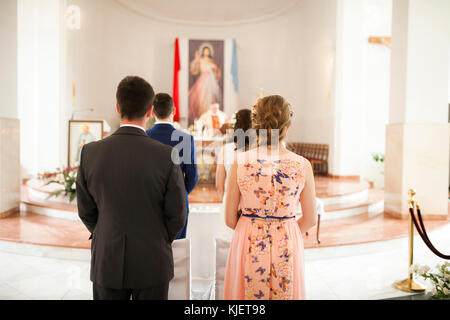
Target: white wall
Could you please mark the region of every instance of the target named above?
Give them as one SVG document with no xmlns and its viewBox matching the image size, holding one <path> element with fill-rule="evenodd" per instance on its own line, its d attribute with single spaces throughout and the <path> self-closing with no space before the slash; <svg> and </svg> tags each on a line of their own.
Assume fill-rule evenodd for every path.
<svg viewBox="0 0 450 320">
<path fill-rule="evenodd" d="M 129 10 L 113 0 L 19 0 L 19 85 L 19 116 L 22 122 L 24 142 L 22 153 L 24 172 L 33 173 L 65 164 L 67 153 L 67 122 L 72 114 L 72 83 L 76 82 L 77 90 L 75 119 L 105 119 L 116 129 L 119 121 L 114 111 L 116 85 L 123 77 L 130 74 L 138 74 L 148 79 L 157 91 L 172 92 L 173 52 L 173 38 L 200 38 L 237 39 L 238 49 L 240 89 L 237 104 L 228 111 L 252 105 L 261 87 L 269 94 L 278 93 L 286 97 L 291 103 L 295 112 L 293 125 L 288 135 L 288 140 L 330 144 L 330 172 L 339 175 L 369 175 L 372 162 L 370 153 L 384 151 L 389 99 L 389 70 L 390 50 L 380 45 L 368 44 L 368 36 L 389 36 L 392 11 L 392 0 L 301 0 L 298 5 L 279 16 L 250 24 L 201 26 L 156 20 Z M 65 8 L 70 3 L 81 7 L 81 30 L 69 30 L 62 26 Z M 2 96 L 14 100 L 14 90 L 1 85 Z M 6 70 L 14 65 L 14 55 L 0 60 Z M 10 102 L 1 107 L 1 112 L 15 116 Z M 446 114 L 432 114 L 438 118 L 447 119 Z M 10 33 L 3 32 L 2 36 L 13 40 Z M 15 1 L 1 1 L 2 7 Z M 450 87 L 447 78 L 442 84 Z"/>
<path fill-rule="evenodd" d="M 295 111 L 296 127 L 291 133 L 289 137 L 294 141 L 331 144 L 333 135 L 333 113 L 332 100 L 333 78 L 335 62 L 336 38 L 336 1 L 303 1 L 301 8 L 304 12 L 298 26 L 302 30 L 301 39 L 303 46 L 298 54 L 301 60 L 301 68 L 293 81 L 298 81 L 297 78 L 302 79 L 301 96 Z"/>
<path fill-rule="evenodd" d="M 59 128 L 51 128 L 61 134 L 57 137 L 47 137 L 51 143 L 53 163 L 44 161 L 45 165 L 34 164 L 35 170 L 64 162 L 67 154 L 67 122 L 75 110 L 74 119 L 106 119 L 114 130 L 118 127 L 119 119 L 115 112 L 115 93 L 118 82 L 126 75 L 135 74 L 147 78 L 157 91 L 172 92 L 173 62 L 173 43 L 175 38 L 205 38 L 228 39 L 236 38 L 238 47 L 240 89 L 237 104 L 227 112 L 253 105 L 260 88 L 264 88 L 266 94 L 278 93 L 286 97 L 294 108 L 294 121 L 288 136 L 288 140 L 330 144 L 331 173 L 342 175 L 361 174 L 366 166 L 365 161 L 370 161 L 370 153 L 384 150 L 384 127 L 387 109 L 388 83 L 386 79 L 389 66 L 388 49 L 367 44 L 368 35 L 388 35 L 385 27 L 389 24 L 390 0 L 344 0 L 359 8 L 347 10 L 345 30 L 339 28 L 337 17 L 337 6 L 342 0 L 303 0 L 297 5 L 281 15 L 263 21 L 236 25 L 206 25 L 184 24 L 153 19 L 130 10 L 114 0 L 69 0 L 60 2 L 61 19 L 66 5 L 75 4 L 81 8 L 81 30 L 59 30 L 59 47 L 55 43 L 54 50 L 60 50 L 59 61 L 55 61 L 52 66 L 59 65 L 59 70 L 64 76 L 61 83 L 53 83 L 59 90 L 61 102 L 58 111 L 54 108 L 57 98 L 52 100 L 49 116 L 59 123 Z M 364 19 L 371 16 L 366 11 L 369 6 L 377 7 L 382 21 L 374 25 L 368 24 Z M 72 109 L 72 85 L 75 81 L 77 87 L 76 106 Z M 35 122 L 30 124 L 29 133 L 48 129 L 38 128 Z M 29 49 L 33 49 L 36 41 L 24 44 Z M 30 86 L 39 78 L 29 75 Z M 34 141 L 41 141 L 41 137 L 33 136 Z M 349 68 L 346 73 L 342 73 L 344 65 Z M 354 24 L 362 28 L 355 31 Z M 36 148 L 34 143 L 29 149 Z M 28 2 L 37 0 L 20 0 Z"/>
<path fill-rule="evenodd" d="M 420 36 L 408 38 L 408 70 L 407 109 L 402 122 L 437 123 L 448 123 L 448 108 L 447 104 L 448 96 L 448 86 L 449 76 L 448 71 L 450 40 L 449 34 L 450 26 L 450 1 L 446 0 L 431 0 L 427 1 L 410 1 L 409 20 L 410 33 L 419 32 Z M 427 63 L 416 63 L 419 61 L 423 61 L 423 57 L 427 57 Z M 393 117 L 390 122 L 398 122 Z M 433 20 L 432 24 L 426 23 Z M 431 37 L 427 36 L 430 34 L 434 35 Z"/>
<path fill-rule="evenodd" d="M 175 37 L 184 38 L 215 38 L 219 39 L 236 38 L 238 47 L 240 89 L 237 108 L 253 106 L 261 86 L 267 94 L 278 93 L 286 97 L 295 108 L 295 122 L 290 133 L 291 139 L 298 141 L 329 142 L 331 132 L 329 128 L 330 116 L 320 112 L 329 108 L 328 99 L 332 64 L 335 17 L 334 0 L 305 0 L 288 12 L 271 20 L 250 24 L 223 26 L 205 26 L 185 25 L 160 21 L 133 12 L 110 0 L 71 0 L 67 2 L 80 5 L 82 14 L 82 26 L 80 31 L 68 31 L 68 64 L 66 88 L 66 106 L 71 106 L 71 87 L 73 82 L 77 82 L 77 109 L 94 108 L 94 112 L 78 112 L 75 118 L 105 119 L 114 127 L 118 126 L 119 118 L 114 114 L 115 93 L 116 87 L 121 78 L 129 74 L 138 74 L 149 80 L 157 91 L 172 92 L 173 62 L 173 44 Z M 321 131 L 312 122 L 316 119 L 320 121 Z"/>
<path fill-rule="evenodd" d="M 1 72 L 0 79 L 0 95 L 1 99 L 0 106 L 0 117 L 9 118 L 17 118 L 17 67 L 17 4 L 16 0 L 2 0 L 0 3 L 0 41 L 2 50 L 0 52 L 0 68 Z"/>
<path fill-rule="evenodd" d="M 22 124 L 21 135 L 23 144 L 21 150 L 23 177 L 64 165 L 67 157 L 67 131 L 68 121 L 73 115 L 75 119 L 106 119 L 115 130 L 120 122 L 114 110 L 116 85 L 124 76 L 132 74 L 140 75 L 149 80 L 157 91 L 172 92 L 173 44 L 175 38 L 198 38 L 237 39 L 238 49 L 240 90 L 236 105 L 228 108 L 229 113 L 239 108 L 253 105 L 261 87 L 267 95 L 277 93 L 286 97 L 291 103 L 295 112 L 295 118 L 289 136 L 292 141 L 301 141 L 329 143 L 332 135 L 330 107 L 329 96 L 333 64 L 335 28 L 335 0 L 301 0 L 296 6 L 281 14 L 262 21 L 236 25 L 206 26 L 160 21 L 141 15 L 124 7 L 114 0 L 19 0 L 18 24 L 19 28 L 18 42 L 19 84 L 18 115 Z M 66 7 L 72 3 L 81 7 L 81 30 L 70 30 L 66 28 L 64 19 Z M 72 83 L 77 84 L 75 108 L 72 108 Z"/>
</svg>

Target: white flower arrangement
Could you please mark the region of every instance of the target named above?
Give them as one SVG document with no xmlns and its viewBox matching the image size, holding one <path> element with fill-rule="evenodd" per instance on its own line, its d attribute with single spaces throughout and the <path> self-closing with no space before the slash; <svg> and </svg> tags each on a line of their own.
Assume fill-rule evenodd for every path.
<svg viewBox="0 0 450 320">
<path fill-rule="evenodd" d="M 447 261 L 441 264 L 437 264 L 434 269 L 432 269 L 425 265 L 423 266 L 415 264 L 411 266 L 410 271 L 414 274 L 419 276 L 430 282 L 432 286 L 431 291 L 434 299 L 450 299 L 450 262 Z"/>
<path fill-rule="evenodd" d="M 63 194 L 65 196 L 69 197 L 69 201 L 72 202 L 76 199 L 76 181 L 78 169 L 78 166 L 74 167 L 69 167 L 65 168 L 67 169 L 62 170 L 58 168 L 56 173 L 46 173 L 39 175 L 43 179 L 48 179 L 47 184 L 56 183 L 62 185 L 64 188 L 50 193 L 50 197 L 54 196 L 57 197 Z"/>
</svg>

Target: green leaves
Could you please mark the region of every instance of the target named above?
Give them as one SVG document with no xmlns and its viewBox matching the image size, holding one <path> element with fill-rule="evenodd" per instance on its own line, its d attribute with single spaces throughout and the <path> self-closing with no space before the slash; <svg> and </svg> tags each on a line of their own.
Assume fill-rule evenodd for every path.
<svg viewBox="0 0 450 320">
<path fill-rule="evenodd" d="M 431 272 L 429 267 L 423 268 L 425 267 L 415 266 L 412 271 L 416 274 L 425 279 L 431 282 L 432 288 L 433 299 L 450 299 L 450 265 L 449 261 L 444 263 L 436 266 L 435 270 L 436 272 Z"/>
<path fill-rule="evenodd" d="M 72 202 L 76 197 L 76 192 L 72 192 L 70 196 L 70 202 Z"/>
<path fill-rule="evenodd" d="M 372 154 L 372 158 L 375 162 L 379 162 L 383 163 L 385 158 L 384 159 L 384 154 L 382 153 L 374 153 Z"/>
</svg>

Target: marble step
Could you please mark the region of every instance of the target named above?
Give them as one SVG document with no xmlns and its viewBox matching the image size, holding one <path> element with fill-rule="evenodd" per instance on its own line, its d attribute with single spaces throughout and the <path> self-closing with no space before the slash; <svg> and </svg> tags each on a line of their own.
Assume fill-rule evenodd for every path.
<svg viewBox="0 0 450 320">
<path fill-rule="evenodd" d="M 329 204 L 325 205 L 324 208 L 325 213 L 322 218 L 325 220 L 329 220 L 338 219 L 361 215 L 367 215 L 367 217 L 371 217 L 380 214 L 384 212 L 384 191 L 377 189 L 369 189 L 367 195 L 367 199 L 361 202 L 359 198 L 356 201 L 339 203 Z"/>
<path fill-rule="evenodd" d="M 45 204 L 41 202 L 27 199 L 22 201 L 20 205 L 20 211 L 26 212 L 30 212 L 41 215 L 49 217 L 63 219 L 68 220 L 79 221 L 78 213 L 76 205 L 69 207 L 62 206 L 58 203 L 49 202 Z"/>
<path fill-rule="evenodd" d="M 322 216 L 322 220 L 328 220 L 344 218 L 362 214 L 375 215 L 383 212 L 384 208 L 382 190 L 377 196 L 373 196 L 374 192 L 366 182 L 330 182 L 328 178 L 326 181 L 317 180 L 317 196 L 324 205 L 325 212 Z M 49 217 L 72 220 L 79 220 L 77 210 L 76 202 L 69 203 L 67 199 L 61 198 L 49 198 L 47 193 L 32 187 L 22 186 L 22 202 L 20 206 L 21 211 L 31 212 Z M 190 212 L 193 214 L 214 214 L 219 215 L 221 208 L 221 203 L 195 203 L 190 203 Z"/>
<path fill-rule="evenodd" d="M 372 217 L 384 213 L 384 199 L 379 200 L 369 201 L 365 203 L 354 205 L 356 204 L 333 205 L 332 209 L 326 206 L 325 207 L 325 213 L 321 217 L 322 220 L 330 220 L 341 219 L 363 215 L 368 217 Z"/>
<path fill-rule="evenodd" d="M 369 188 L 350 193 L 340 195 L 326 196 L 328 197 L 316 196 L 322 201 L 325 206 L 345 206 L 351 204 L 363 204 L 369 200 Z"/>
<path fill-rule="evenodd" d="M 321 221 L 341 219 L 362 215 L 365 215 L 369 217 L 384 213 L 384 200 L 379 200 L 377 201 L 371 201 L 361 204 L 347 204 L 339 206 L 340 207 L 334 205 L 332 209 L 325 207 L 325 211 L 321 216 Z M 78 215 L 76 211 L 66 211 L 49 207 L 44 207 L 27 203 L 21 203 L 21 211 L 25 211 L 49 217 L 68 220 L 79 221 Z M 219 207 L 211 208 L 201 208 L 197 207 L 191 209 L 190 214 L 193 215 L 200 215 L 205 214 L 217 216 L 220 220 Z"/>
<path fill-rule="evenodd" d="M 316 196 L 326 205 L 343 203 L 356 202 L 362 203 L 368 200 L 368 190 L 370 189 L 370 185 L 365 181 L 361 181 L 357 179 L 343 179 L 324 177 L 315 177 L 315 182 Z"/>
</svg>

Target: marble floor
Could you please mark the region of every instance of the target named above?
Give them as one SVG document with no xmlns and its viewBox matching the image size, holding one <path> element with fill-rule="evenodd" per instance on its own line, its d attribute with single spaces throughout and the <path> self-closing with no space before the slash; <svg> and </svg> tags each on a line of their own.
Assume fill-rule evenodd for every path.
<svg viewBox="0 0 450 320">
<path fill-rule="evenodd" d="M 408 249 L 407 238 L 401 238 L 392 240 L 345 246 L 307 249 L 305 253 L 306 265 L 306 287 L 308 299 L 382 299 L 400 296 L 405 294 L 396 290 L 391 284 L 396 280 L 406 278 L 407 274 Z M 4 252 L 0 242 L 0 299 L 18 300 L 25 299 L 80 300 L 92 298 L 91 285 L 89 278 L 89 262 L 31 256 Z M 447 254 L 450 249 L 450 225 L 447 224 L 429 233 L 430 238 L 437 248 Z M 442 260 L 435 256 L 426 248 L 421 239 L 416 236 L 415 241 L 415 263 L 426 264 L 433 266 Z M 205 283 L 193 282 L 193 298 L 200 298 L 205 290 Z"/>
</svg>

